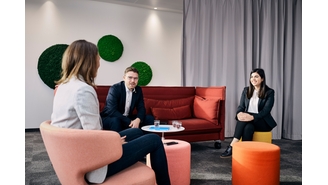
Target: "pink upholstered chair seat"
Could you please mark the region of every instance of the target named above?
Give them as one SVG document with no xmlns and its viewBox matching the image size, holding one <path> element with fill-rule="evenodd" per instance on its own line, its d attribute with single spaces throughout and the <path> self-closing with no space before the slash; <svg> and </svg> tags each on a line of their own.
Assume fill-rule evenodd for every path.
<svg viewBox="0 0 328 185">
<path fill-rule="evenodd" d="M 40 124 L 40 129 L 43 140 L 51 162 L 56 173 L 62 185 L 88 185 L 84 179 L 84 175 L 88 172 L 109 164 L 119 159 L 122 155 L 122 146 L 120 137 L 117 132 L 100 130 L 90 130 L 74 129 L 60 128 L 50 125 L 50 121 L 46 121 Z M 106 179 L 102 184 L 139 185 L 155 185 L 156 181 L 154 171 L 143 163 L 137 161 L 137 163 L 126 169 Z"/>
<path fill-rule="evenodd" d="M 100 185 L 142 185 L 149 184 L 154 185 L 155 183 L 154 175 L 154 171 L 140 162 L 137 162 L 137 163 L 130 167 L 126 169 L 111 177 L 107 178 L 105 182 Z"/>
</svg>

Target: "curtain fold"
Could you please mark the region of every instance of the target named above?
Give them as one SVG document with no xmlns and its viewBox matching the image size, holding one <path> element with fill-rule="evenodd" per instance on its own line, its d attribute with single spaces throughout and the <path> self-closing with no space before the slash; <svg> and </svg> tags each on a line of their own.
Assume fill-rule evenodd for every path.
<svg viewBox="0 0 328 185">
<path fill-rule="evenodd" d="M 225 133 L 226 137 L 232 137 L 236 125 L 235 115 L 242 89 L 249 84 L 250 71 L 254 68 L 261 67 L 266 71 L 266 83 L 275 90 L 275 104 L 271 112 L 278 125 L 273 130 L 273 139 L 285 138 L 297 140 L 302 139 L 302 41 L 302 0 L 184 0 L 183 35 L 182 64 L 182 86 L 226 86 L 226 120 Z"/>
</svg>

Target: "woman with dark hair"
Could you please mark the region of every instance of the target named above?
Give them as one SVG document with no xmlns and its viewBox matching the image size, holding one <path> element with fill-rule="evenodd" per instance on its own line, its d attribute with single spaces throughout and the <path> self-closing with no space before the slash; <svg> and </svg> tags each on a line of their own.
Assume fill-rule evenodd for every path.
<svg viewBox="0 0 328 185">
<path fill-rule="evenodd" d="M 230 144 L 227 148 L 219 157 L 224 158 L 231 157 L 233 144 L 237 142 L 242 138 L 243 141 L 252 141 L 254 131 L 264 131 L 262 132 L 270 131 L 277 125 L 271 114 L 271 111 L 274 104 L 274 90 L 267 86 L 266 83 L 265 73 L 263 69 L 257 68 L 252 70 L 250 74 L 249 86 L 244 88 L 241 95 L 240 103 L 237 109 L 236 116 L 235 118 L 237 121 L 234 134 L 233 139 Z"/>
<path fill-rule="evenodd" d="M 70 44 L 64 53 L 62 60 L 62 76 L 60 80 L 55 83 L 58 85 L 53 102 L 53 111 L 51 117 L 51 125 L 64 128 L 92 130 L 101 130 L 103 129 L 99 111 L 99 103 L 96 91 L 95 80 L 100 63 L 100 58 L 96 45 L 85 40 L 78 40 Z M 130 128 L 120 132 L 123 153 L 120 159 L 110 164 L 85 174 L 85 180 L 89 183 L 100 183 L 104 182 L 105 178 L 113 175 L 125 169 L 143 159 L 146 155 L 150 153 L 151 164 L 156 176 L 156 183 L 159 185 L 170 185 L 170 181 L 165 150 L 160 136 L 152 133 L 144 135 L 140 129 L 136 128 Z M 103 141 L 107 143 L 112 141 Z"/>
</svg>

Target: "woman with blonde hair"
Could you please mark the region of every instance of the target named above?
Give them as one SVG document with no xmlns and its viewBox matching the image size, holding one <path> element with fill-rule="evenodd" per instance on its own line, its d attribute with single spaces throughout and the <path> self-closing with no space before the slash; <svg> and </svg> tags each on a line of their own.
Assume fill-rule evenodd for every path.
<svg viewBox="0 0 328 185">
<path fill-rule="evenodd" d="M 53 103 L 53 111 L 51 117 L 51 124 L 58 127 L 77 129 L 94 130 L 103 130 L 99 110 L 99 103 L 95 89 L 95 80 L 100 63 L 100 59 L 96 45 L 85 40 L 78 40 L 70 44 L 64 53 L 62 60 L 62 78 L 56 82 L 57 87 Z M 161 138 L 155 134 L 149 134 L 143 135 L 143 132 L 137 128 L 131 128 L 120 132 L 122 142 L 123 154 L 121 158 L 113 163 L 87 173 L 84 177 L 88 183 L 102 183 L 106 178 L 123 170 L 141 160 L 149 153 L 153 170 L 155 171 L 156 179 L 158 185 L 170 185 L 166 156 Z M 107 143 L 112 141 L 103 141 Z"/>
</svg>

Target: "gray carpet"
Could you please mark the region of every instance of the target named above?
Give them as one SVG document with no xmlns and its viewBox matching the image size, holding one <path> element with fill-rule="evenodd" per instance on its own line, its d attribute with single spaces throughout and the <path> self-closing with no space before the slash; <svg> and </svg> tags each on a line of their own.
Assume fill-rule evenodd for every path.
<svg viewBox="0 0 328 185">
<path fill-rule="evenodd" d="M 228 138 L 222 142 L 222 149 L 214 149 L 214 141 L 198 142 L 191 143 L 191 185 L 231 185 L 231 158 L 223 159 L 219 157 L 231 140 L 231 138 Z M 39 130 L 26 130 L 25 135 L 25 185 L 59 185 L 60 183 L 51 165 L 40 134 Z M 281 140 L 273 140 L 273 144 L 277 145 L 281 148 L 280 181 L 280 185 L 298 185 L 302 184 L 302 140 L 297 141 L 293 140 L 279 139 Z"/>
</svg>

